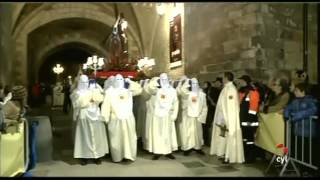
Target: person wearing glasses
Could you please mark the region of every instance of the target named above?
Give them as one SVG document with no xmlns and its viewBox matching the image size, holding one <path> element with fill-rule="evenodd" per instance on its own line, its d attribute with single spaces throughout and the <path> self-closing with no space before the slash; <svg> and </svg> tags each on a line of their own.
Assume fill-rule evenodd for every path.
<svg viewBox="0 0 320 180">
<path fill-rule="evenodd" d="M 277 112 L 282 113 L 283 110 L 288 103 L 290 98 L 289 90 L 290 88 L 289 82 L 287 78 L 283 77 L 278 77 L 280 78 L 275 78 L 272 82 L 270 87 L 273 93 L 271 94 L 273 94 L 270 98 L 266 105 L 265 113 L 270 113 Z"/>
</svg>

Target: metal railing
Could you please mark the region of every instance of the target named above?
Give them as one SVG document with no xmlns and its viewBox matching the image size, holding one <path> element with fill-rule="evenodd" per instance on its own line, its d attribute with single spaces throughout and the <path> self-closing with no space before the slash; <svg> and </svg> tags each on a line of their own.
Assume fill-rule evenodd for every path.
<svg viewBox="0 0 320 180">
<path fill-rule="evenodd" d="M 318 117 L 316 116 L 312 116 L 308 119 L 302 120 L 300 124 L 297 123 L 299 122 L 291 122 L 293 121 L 288 120 L 286 123 L 286 146 L 288 149 L 288 153 L 282 157 L 287 156 L 285 164 L 283 165 L 281 170 L 279 176 L 283 176 L 283 175 L 287 169 L 288 165 L 291 164 L 294 170 L 298 176 L 301 176 L 299 170 L 296 166 L 297 163 L 303 166 L 316 170 L 319 168 L 313 164 L 312 159 L 313 154 L 312 149 L 312 135 L 313 121 L 318 119 Z M 294 139 L 291 138 L 292 132 L 293 131 L 292 124 L 294 123 L 296 126 L 301 125 L 299 131 L 301 128 L 301 137 L 294 133 Z M 268 172 L 271 166 L 277 158 L 279 156 L 275 155 L 274 155 L 268 167 L 265 172 Z M 305 125 L 309 120 L 309 132 L 308 136 L 305 137 L 305 128 L 304 130 Z M 309 149 L 308 157 L 305 157 L 305 143 L 308 143 Z M 298 155 L 298 149 L 300 145 L 301 156 L 299 159 Z M 294 149 L 292 149 L 292 140 L 294 140 Z M 301 138 L 301 141 L 298 142 L 298 138 Z M 305 138 L 308 138 L 307 142 L 305 142 Z"/>
</svg>

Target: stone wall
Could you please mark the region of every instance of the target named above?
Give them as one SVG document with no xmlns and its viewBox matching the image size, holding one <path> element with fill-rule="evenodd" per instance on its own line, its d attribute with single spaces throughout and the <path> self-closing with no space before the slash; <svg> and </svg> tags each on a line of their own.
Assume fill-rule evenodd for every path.
<svg viewBox="0 0 320 180">
<path fill-rule="evenodd" d="M 197 3 L 185 3 L 185 49 L 186 65 L 185 70 L 187 75 L 198 74 L 199 80 L 212 80 L 217 76 L 221 76 L 222 72 L 227 71 L 233 71 L 237 77 L 243 74 L 250 74 L 254 79 L 261 80 L 266 80 L 280 71 L 288 72 L 295 69 L 301 69 L 303 66 L 303 53 L 302 4 L 300 3 Z M 316 40 L 316 27 L 313 27 L 310 39 L 312 44 L 314 49 L 317 44 Z M 317 68 L 313 66 L 317 61 L 315 52 L 313 49 L 313 54 L 309 59 L 309 67 Z M 317 70 L 312 70 L 309 68 L 309 74 L 315 81 Z M 313 21 L 316 21 L 315 16 L 317 12 L 313 9 L 311 15 Z M 316 5 L 310 5 L 312 9 Z"/>
<path fill-rule="evenodd" d="M 133 3 L 129 7 L 126 3 L 119 5 L 119 11 L 125 12 L 125 16 L 129 23 L 129 28 L 134 36 L 129 36 L 130 56 L 148 56 L 156 59 L 156 64 L 152 74 L 157 75 L 162 72 L 167 72 L 174 80 L 185 74 L 191 77 L 196 75 L 201 81 L 212 80 L 217 76 L 221 76 L 224 71 L 232 71 L 237 76 L 248 74 L 257 79 L 266 79 L 279 70 L 285 70 L 289 71 L 297 68 L 301 69 L 303 64 L 302 43 L 303 39 L 302 24 L 302 3 L 209 3 L 175 3 L 180 8 L 182 15 L 182 33 L 183 37 L 182 58 L 182 66 L 170 70 L 169 55 L 169 23 L 173 10 L 173 3 L 166 3 L 166 12 L 163 16 L 157 15 L 155 3 Z M 43 15 L 38 13 L 35 19 L 31 19 L 20 33 L 22 38 L 17 38 L 15 46 L 17 50 L 14 54 L 17 58 L 13 58 L 12 62 L 26 62 L 26 34 L 30 33 L 35 28 L 53 20 L 67 18 L 80 18 L 84 17 L 112 25 L 113 21 L 112 5 L 104 6 L 82 6 L 78 9 L 61 6 L 59 11 L 72 13 L 57 13 L 57 11 L 42 9 L 47 12 Z M 308 67 L 310 78 L 313 82 L 317 81 L 317 17 L 316 4 L 310 4 L 309 52 Z M 9 59 L 9 51 L 3 48 L 13 49 L 1 45 L 1 54 L 5 54 L 0 60 L 1 64 L 1 78 L 4 72 L 2 68 L 8 66 L 3 62 L 9 62 L 3 58 Z M 6 25 L 2 25 L 0 37 L 2 44 L 8 44 L 9 34 L 7 37 L 5 30 Z M 105 7 L 109 15 L 89 10 Z M 7 19 L 7 12 L 5 16 L 0 16 L 1 24 L 9 23 Z M 24 79 L 23 72 L 16 76 Z M 0 10 L 1 14 L 10 9 Z M 20 67 L 15 71 L 23 71 Z"/>
<path fill-rule="evenodd" d="M 154 58 L 156 64 L 152 71 L 152 75 L 156 76 L 164 72 L 169 74 L 170 78 L 177 79 L 184 75 L 184 65 L 177 67 L 173 69 L 170 69 L 169 44 L 169 35 L 170 21 L 173 14 L 174 7 L 172 3 L 163 3 L 166 13 L 162 15 L 157 14 L 156 5 L 155 3 L 133 3 L 138 22 L 137 22 L 141 33 L 141 37 L 143 44 L 143 55 L 149 57 Z M 182 38 L 184 33 L 184 18 L 183 3 L 176 3 L 176 8 L 180 11 L 182 19 Z M 184 47 L 182 47 L 182 52 L 184 52 Z M 184 59 L 184 55 L 182 55 L 182 59 Z M 182 41 L 185 39 L 183 37 Z"/>
<path fill-rule="evenodd" d="M 12 66 L 11 65 L 12 52 L 12 48 L 11 27 L 12 20 L 11 17 L 12 9 L 12 5 L 8 3 L 0 3 L 0 57 L 0 81 L 4 84 L 9 84 L 11 81 L 11 74 L 10 74 Z"/>
<path fill-rule="evenodd" d="M 317 5 L 315 4 L 311 5 L 309 5 L 309 22 L 308 20 L 309 27 L 308 31 L 309 39 L 309 44 L 308 42 L 309 50 L 308 65 L 308 69 L 309 79 L 311 83 L 315 83 L 319 82 L 319 73 L 318 69 L 319 63 L 317 59 L 318 57 L 318 18 Z"/>
<path fill-rule="evenodd" d="M 220 76 L 225 71 L 232 71 L 238 74 L 244 73 L 244 68 L 248 68 L 252 69 L 256 68 L 255 49 L 257 48 L 252 45 L 251 40 L 257 33 L 256 26 L 259 22 L 256 11 L 258 10 L 258 4 L 238 3 L 185 3 L 185 49 L 186 65 L 185 70 L 187 75 L 197 75 L 200 80 L 213 80 L 216 76 Z"/>
</svg>

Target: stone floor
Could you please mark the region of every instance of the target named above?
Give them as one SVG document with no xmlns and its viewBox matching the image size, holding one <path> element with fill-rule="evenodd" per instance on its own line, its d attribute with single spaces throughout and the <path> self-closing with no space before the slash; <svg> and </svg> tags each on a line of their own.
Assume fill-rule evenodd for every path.
<svg viewBox="0 0 320 180">
<path fill-rule="evenodd" d="M 142 150 L 138 150 L 137 160 L 135 162 L 127 163 L 115 163 L 111 162 L 110 157 L 103 158 L 102 164 L 98 165 L 91 163 L 85 166 L 81 166 L 78 161 L 72 158 L 73 154 L 72 136 L 71 135 L 72 130 L 71 126 L 72 122 L 71 117 L 71 113 L 65 115 L 60 108 L 53 109 L 43 106 L 45 107 L 32 109 L 31 115 L 46 115 L 50 117 L 54 131 L 53 134 L 53 144 L 54 148 L 53 161 L 47 162 L 39 162 L 32 171 L 33 176 L 45 176 L 50 177 L 54 176 L 58 177 L 65 176 L 119 176 L 197 176 L 224 177 L 265 177 L 264 171 L 269 163 L 265 161 L 258 161 L 253 164 L 241 164 L 227 165 L 223 164 L 214 156 L 208 156 L 209 147 L 203 147 L 206 154 L 204 156 L 193 153 L 186 157 L 180 152 L 175 152 L 176 160 L 172 160 L 162 157 L 156 161 L 152 160 L 152 155 Z M 267 176 L 276 176 L 277 175 L 273 172 Z"/>
</svg>

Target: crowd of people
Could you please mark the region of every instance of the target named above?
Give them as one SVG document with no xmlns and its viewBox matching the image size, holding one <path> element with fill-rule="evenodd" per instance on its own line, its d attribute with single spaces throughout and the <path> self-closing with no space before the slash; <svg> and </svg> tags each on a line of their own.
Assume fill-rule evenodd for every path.
<svg viewBox="0 0 320 180">
<path fill-rule="evenodd" d="M 25 87 L 21 85 L 17 85 L 13 86 L 7 85 L 3 86 L 0 82 L 0 130 L 2 133 L 6 133 L 7 129 L 7 127 L 12 126 L 14 126 L 21 122 L 21 117 L 24 117 L 29 107 L 27 104 L 27 91 Z"/>
<path fill-rule="evenodd" d="M 226 72 L 223 77 L 219 77 L 213 82 L 199 83 L 197 79 L 184 76 L 179 80 L 173 81 L 164 73 L 157 77 L 136 82 L 118 75 L 109 77 L 105 82 L 103 89 L 98 83 L 89 81 L 87 75 L 81 75 L 77 86 L 71 94 L 74 111 L 74 120 L 77 124 L 75 134 L 75 152 L 74 157 L 82 159 L 82 164 L 86 164 L 88 159 L 93 159 L 100 164 L 100 158 L 109 153 L 114 162 L 129 161 L 134 161 L 136 158 L 138 142 L 140 140 L 143 149 L 153 154 L 153 161 L 165 156 L 170 159 L 175 159 L 173 152 L 181 150 L 185 156 L 189 156 L 192 151 L 204 155 L 203 144 L 210 147 L 209 155 L 217 155 L 223 163 L 252 163 L 259 157 L 265 158 L 265 151 L 256 146 L 254 142 L 259 122 L 258 113 L 278 113 L 283 114 L 285 119 L 297 122 L 310 116 L 318 114 L 318 101 L 308 93 L 306 78 L 291 80 L 285 77 L 277 77 L 271 80 L 267 85 L 253 81 L 247 74 L 237 78 L 230 72 Z M 296 128 L 301 128 L 298 124 Z"/>
<path fill-rule="evenodd" d="M 39 107 L 43 105 L 62 107 L 63 107 L 63 112 L 68 113 L 71 108 L 70 93 L 70 89 L 72 85 L 72 81 L 68 78 L 62 82 L 59 81 L 55 84 L 42 83 L 36 82 L 30 89 L 31 92 L 29 97 L 30 106 L 33 107 Z"/>
</svg>

